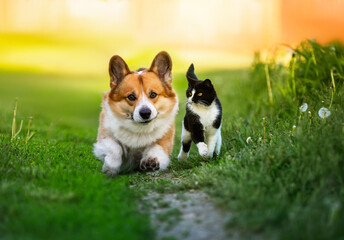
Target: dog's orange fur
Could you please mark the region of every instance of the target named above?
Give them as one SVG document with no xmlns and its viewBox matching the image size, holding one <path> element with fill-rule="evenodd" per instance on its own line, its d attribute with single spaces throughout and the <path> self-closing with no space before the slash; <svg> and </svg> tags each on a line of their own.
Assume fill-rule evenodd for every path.
<svg viewBox="0 0 344 240">
<path fill-rule="evenodd" d="M 157 141 L 157 144 L 161 146 L 165 152 L 169 155 L 172 151 L 173 147 L 173 143 L 175 132 L 175 124 L 173 123 L 170 128 L 168 132 L 162 138 Z"/>
</svg>

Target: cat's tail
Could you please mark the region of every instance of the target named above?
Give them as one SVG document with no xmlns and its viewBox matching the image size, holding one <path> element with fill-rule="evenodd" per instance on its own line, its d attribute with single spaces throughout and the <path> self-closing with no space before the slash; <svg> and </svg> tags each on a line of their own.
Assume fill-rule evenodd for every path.
<svg viewBox="0 0 344 240">
<path fill-rule="evenodd" d="M 186 74 L 187 80 L 190 81 L 199 81 L 197 77 L 194 72 L 194 67 L 193 63 L 192 63 L 189 68 Z"/>
</svg>

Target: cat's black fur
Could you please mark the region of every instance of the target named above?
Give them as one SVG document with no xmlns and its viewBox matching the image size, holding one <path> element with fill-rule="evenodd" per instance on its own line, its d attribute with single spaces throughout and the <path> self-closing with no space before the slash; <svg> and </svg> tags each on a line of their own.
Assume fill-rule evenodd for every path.
<svg viewBox="0 0 344 240">
<path fill-rule="evenodd" d="M 219 129 L 221 125 L 222 117 L 222 107 L 220 101 L 217 96 L 216 92 L 210 80 L 208 79 L 202 81 L 198 79 L 194 72 L 194 66 L 195 65 L 191 64 L 188 70 L 186 75 L 188 82 L 188 88 L 186 91 L 186 95 L 189 99 L 192 95 L 191 102 L 190 98 L 186 106 L 186 112 L 183 123 L 187 134 L 191 133 L 191 139 L 184 136 L 184 139 L 182 139 L 182 147 L 181 151 L 185 153 L 189 152 L 192 140 L 196 144 L 201 143 L 206 141 L 205 136 L 205 131 L 209 130 L 209 128 Z M 208 114 L 207 110 L 209 107 L 209 114 L 214 111 L 214 108 L 216 108 L 216 116 L 200 116 L 194 111 L 195 107 L 198 108 L 203 108 L 202 113 Z M 210 119 L 214 119 L 209 126 L 204 126 L 201 121 L 201 117 Z M 209 153 L 209 156 L 212 156 L 212 153 Z M 213 111 L 210 111 L 211 108 Z"/>
</svg>

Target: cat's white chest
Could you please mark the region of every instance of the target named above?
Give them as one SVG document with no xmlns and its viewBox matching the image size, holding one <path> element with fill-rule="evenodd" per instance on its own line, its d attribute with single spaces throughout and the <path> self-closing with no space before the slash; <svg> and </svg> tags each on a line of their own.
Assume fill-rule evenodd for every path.
<svg viewBox="0 0 344 240">
<path fill-rule="evenodd" d="M 188 105 L 190 110 L 194 113 L 199 116 L 200 123 L 203 125 L 204 129 L 208 129 L 209 127 L 213 127 L 213 124 L 217 117 L 219 113 L 219 109 L 217 107 L 215 103 L 215 101 L 213 101 L 213 102 L 210 106 L 206 106 L 199 104 L 189 103 Z"/>
</svg>

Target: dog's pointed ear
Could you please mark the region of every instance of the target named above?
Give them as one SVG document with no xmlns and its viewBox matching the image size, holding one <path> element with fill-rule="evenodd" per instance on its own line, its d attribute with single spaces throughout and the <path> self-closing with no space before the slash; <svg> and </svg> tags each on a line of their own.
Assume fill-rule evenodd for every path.
<svg viewBox="0 0 344 240">
<path fill-rule="evenodd" d="M 114 55 L 110 60 L 109 65 L 110 85 L 111 88 L 113 88 L 117 86 L 130 71 L 127 65 L 123 59 L 119 56 L 118 55 Z"/>
<path fill-rule="evenodd" d="M 193 86 L 195 82 L 198 82 L 199 81 L 194 71 L 194 67 L 193 63 L 192 63 L 189 68 L 186 74 L 187 79 L 190 86 Z"/>
<path fill-rule="evenodd" d="M 168 53 L 164 51 L 158 53 L 154 59 L 150 68 L 150 72 L 151 71 L 157 74 L 162 81 L 168 83 L 169 85 L 172 81 L 172 61 Z"/>
</svg>

